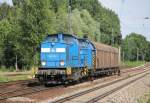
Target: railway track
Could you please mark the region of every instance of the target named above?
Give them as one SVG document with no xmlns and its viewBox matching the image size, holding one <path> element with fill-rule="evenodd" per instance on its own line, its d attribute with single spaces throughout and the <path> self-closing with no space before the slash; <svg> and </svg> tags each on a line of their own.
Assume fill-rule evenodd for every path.
<svg viewBox="0 0 150 103">
<path fill-rule="evenodd" d="M 35 79 L 30 79 L 26 80 L 20 80 L 16 81 L 6 82 L 0 84 L 0 88 L 4 88 L 3 87 L 5 88 L 13 85 L 22 84 L 26 84 L 36 81 Z"/>
<path fill-rule="evenodd" d="M 32 87 L 35 86 L 41 85 L 34 79 L 30 80 L 22 80 L 10 82 L 4 83 L 0 85 L 0 98 L 3 97 L 1 96 L 9 93 L 12 93 L 17 91 L 21 91 L 21 90 L 26 88 L 27 90 L 32 84 Z"/>
<path fill-rule="evenodd" d="M 149 74 L 150 74 L 150 73 L 147 73 L 135 79 L 128 82 L 123 85 L 117 87 L 107 92 L 105 92 L 105 93 L 98 96 L 86 102 L 87 103 L 94 103 L 102 99 L 115 92 L 125 87 L 138 80 L 144 77 Z"/>
<path fill-rule="evenodd" d="M 4 102 L 6 99 L 15 97 L 22 96 L 35 93 L 38 92 L 50 89 L 51 88 L 47 88 L 43 86 L 39 83 L 37 83 L 37 80 L 33 79 L 31 80 L 22 80 L 10 82 L 5 82 L 7 83 L 0 84 L 0 103 L 4 103 Z"/>
<path fill-rule="evenodd" d="M 59 88 L 62 86 L 57 86 L 49 88 L 47 88 L 44 86 L 40 86 L 42 85 L 38 86 L 32 87 L 27 87 L 14 90 L 5 92 L 0 94 L 0 103 L 5 101 L 9 98 L 17 97 L 21 96 L 25 96 L 26 95 L 35 93 L 48 90 L 55 88 Z"/>
<path fill-rule="evenodd" d="M 146 70 L 142 68 L 145 68 L 147 66 L 145 65 L 137 67 L 130 69 L 121 69 L 121 73 L 127 73 L 128 72 L 129 73 L 135 71 L 142 70 Z"/>
<path fill-rule="evenodd" d="M 64 103 L 64 102 L 66 103 L 75 102 L 77 101 L 83 103 L 83 102 L 86 103 L 94 103 L 103 98 L 115 92 L 128 85 L 134 82 L 147 75 L 150 74 L 149 70 L 148 70 L 144 71 L 145 72 L 135 74 L 129 77 L 127 77 L 113 81 L 99 86 L 83 91 L 70 96 L 59 99 L 55 101 L 52 101 L 52 103 Z M 128 82 L 113 89 L 105 92 L 99 95 L 98 95 L 95 97 L 89 100 L 88 99 L 91 97 L 93 97 L 88 94 L 93 93 L 103 88 L 113 85 L 122 81 L 124 81 L 129 79 L 131 78 L 135 78 L 135 79 L 132 80 Z M 84 97 L 84 100 L 86 95 L 87 101 L 86 102 L 81 100 L 81 102 L 79 98 L 83 97 L 82 96 Z M 137 77 L 137 78 L 134 77 L 138 76 L 140 77 Z M 146 68 L 148 68 L 147 66 Z M 140 76 L 138 75 L 142 75 Z"/>
<path fill-rule="evenodd" d="M 24 81 L 19 81 L 1 84 L 0 87 L 1 89 L 1 87 L 5 87 L 3 91 L 2 93 L 0 90 L 0 102 L 2 102 L 8 99 L 9 98 L 17 97 L 19 96 L 23 96 L 31 94 L 41 92 L 39 91 L 43 91 L 50 90 L 50 89 L 62 87 L 63 86 L 57 86 L 49 88 L 47 88 L 41 85 L 30 87 L 27 86 L 25 87 L 18 88 L 14 90 L 7 90 L 6 86 L 7 87 L 18 84 L 18 85 L 21 84 L 26 84 L 26 86 L 29 82 L 33 82 L 35 80 L 28 80 Z M 123 79 L 114 81 L 115 82 L 111 82 L 107 84 L 103 85 L 99 87 L 94 88 L 80 93 L 78 94 L 73 95 L 69 97 L 56 101 L 56 102 L 61 103 L 67 100 L 70 100 L 74 98 L 78 97 L 87 93 L 89 93 L 95 90 L 99 90 L 97 89 L 102 88 L 108 85 L 112 85 L 110 84 L 115 83 L 125 79 L 128 79 L 126 78 Z M 132 71 L 136 71 L 134 70 L 128 70 L 123 72 L 124 73 Z M 143 65 L 142 70 L 144 70 L 144 66 Z M 138 70 L 142 69 L 140 68 L 136 69 Z"/>
</svg>

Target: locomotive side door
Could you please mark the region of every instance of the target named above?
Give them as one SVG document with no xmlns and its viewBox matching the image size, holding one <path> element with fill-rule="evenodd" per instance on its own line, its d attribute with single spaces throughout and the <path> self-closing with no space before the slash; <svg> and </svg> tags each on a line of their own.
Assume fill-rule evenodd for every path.
<svg viewBox="0 0 150 103">
<path fill-rule="evenodd" d="M 93 68 L 94 65 L 95 67 L 95 50 L 92 44 L 90 44 L 92 43 L 88 41 L 84 41 L 81 46 L 82 49 L 81 50 L 82 53 L 81 58 L 84 62 L 84 66 L 88 67 L 89 69 Z M 83 62 L 82 61 L 82 63 L 83 63 Z"/>
<path fill-rule="evenodd" d="M 66 47 L 66 59 L 67 67 L 76 67 L 78 64 L 78 48 L 76 43 L 76 39 L 72 37 L 66 36 L 64 36 L 64 40 L 67 46 Z"/>
<path fill-rule="evenodd" d="M 79 43 L 80 49 L 79 50 L 80 60 L 80 64 L 79 62 L 80 66 L 81 67 L 87 67 L 88 65 L 88 57 L 89 53 L 88 46 L 86 42 L 82 40 L 80 40 Z"/>
</svg>

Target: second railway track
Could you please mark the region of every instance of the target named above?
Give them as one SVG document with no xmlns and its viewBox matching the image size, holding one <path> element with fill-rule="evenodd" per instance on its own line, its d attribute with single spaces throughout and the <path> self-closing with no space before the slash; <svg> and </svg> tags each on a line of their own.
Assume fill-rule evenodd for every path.
<svg viewBox="0 0 150 103">
<path fill-rule="evenodd" d="M 145 71 L 141 73 L 135 74 L 131 76 L 120 79 L 104 84 L 90 89 L 77 93 L 73 95 L 69 96 L 53 101 L 49 102 L 52 103 L 72 103 L 70 102 L 77 103 L 75 102 L 82 103 L 94 103 L 103 98 L 111 94 L 132 83 L 149 74 L 150 74 L 150 72 L 149 72 L 150 70 L 145 70 L 147 71 Z M 118 83 L 129 79 L 131 79 L 131 80 L 123 84 L 118 86 L 119 87 L 114 88 L 112 87 L 113 89 L 106 91 L 104 90 L 102 94 L 97 93 L 99 94 L 98 95 L 95 93 L 94 92 L 100 91 L 99 90 L 107 87 Z M 93 96 L 92 94 L 93 93 Z"/>
</svg>

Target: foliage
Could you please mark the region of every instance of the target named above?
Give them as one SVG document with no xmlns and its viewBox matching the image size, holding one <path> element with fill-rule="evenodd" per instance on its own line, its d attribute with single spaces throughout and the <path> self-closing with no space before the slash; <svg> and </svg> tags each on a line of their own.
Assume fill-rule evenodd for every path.
<svg viewBox="0 0 150 103">
<path fill-rule="evenodd" d="M 96 23 L 87 25 L 88 26 L 90 25 L 92 27 L 98 28 L 96 29 L 92 29 L 90 28 L 90 30 L 94 31 L 94 38 L 98 38 L 93 40 L 98 41 L 100 41 L 107 44 L 112 44 L 109 42 L 113 42 L 111 41 L 112 35 L 114 39 L 116 37 L 120 34 L 120 22 L 117 15 L 111 10 L 109 10 L 101 6 L 101 3 L 97 0 L 72 0 L 72 6 L 73 10 L 75 9 L 79 9 L 77 10 L 81 11 L 86 9 L 89 13 L 92 18 L 93 19 L 94 19 Z M 92 39 L 93 39 L 93 36 L 88 36 Z M 85 32 L 83 33 L 87 33 L 89 32 Z M 89 30 L 89 29 L 85 29 L 88 30 Z M 99 29 L 100 30 L 96 30 L 98 29 Z"/>
<path fill-rule="evenodd" d="M 142 95 L 140 99 L 138 99 L 138 103 L 150 103 L 150 92 L 146 92 L 143 96 Z M 147 84 L 147 86 L 148 86 L 148 85 Z"/>
<path fill-rule="evenodd" d="M 136 61 L 140 60 L 144 60 L 142 61 L 147 60 L 149 60 L 149 45 L 150 45 L 149 43 L 144 36 L 140 35 L 142 34 L 131 33 L 130 35 L 126 36 L 127 37 L 123 40 L 122 53 L 124 54 L 123 58 L 124 56 L 124 60 L 129 60 L 133 61 L 138 60 Z"/>
<path fill-rule="evenodd" d="M 73 33 L 81 37 L 86 33 L 90 39 L 95 41 L 102 42 L 108 44 L 112 44 L 112 38 L 117 37 L 120 32 L 120 23 L 117 15 L 111 10 L 105 8 L 101 6 L 100 2 L 97 0 L 71 0 L 70 4 L 68 0 L 13 0 L 13 6 L 9 6 L 9 5 L 5 3 L 0 5 L 0 66 L 6 66 L 6 68 L 14 67 L 17 59 L 19 69 L 28 68 L 34 65 L 38 65 L 39 57 L 39 51 L 40 43 L 47 34 L 62 33 L 68 33 L 68 5 L 72 5 L 71 22 L 71 28 Z"/>
<path fill-rule="evenodd" d="M 118 45 L 118 36 L 120 33 L 120 22 L 118 16 L 111 10 L 104 8 L 98 0 L 71 0 L 71 2 L 68 0 L 13 0 L 13 6 L 9 6 L 7 3 L 0 4 L 0 66 L 4 66 L 7 68 L 15 68 L 16 59 L 18 62 L 18 66 L 20 69 L 33 67 L 31 66 L 35 65 L 39 65 L 39 55 L 40 49 L 39 51 L 40 44 L 43 39 L 47 34 L 62 33 L 69 33 L 68 28 L 68 5 L 71 5 L 72 9 L 71 18 L 71 33 L 72 33 L 82 38 L 84 34 L 87 34 L 89 39 L 111 45 L 115 46 Z M 122 46 L 122 57 L 124 57 L 124 60 L 128 60 L 132 61 L 139 60 L 143 60 L 150 61 L 150 43 L 140 34 L 132 33 L 126 37 L 123 41 Z"/>
<path fill-rule="evenodd" d="M 50 31 L 52 29 L 50 25 L 51 23 L 50 17 L 51 11 L 49 10 L 48 1 L 48 0 L 41 1 L 41 0 L 27 0 L 22 4 L 21 11 L 21 17 L 19 21 L 21 29 L 21 33 L 18 41 L 19 41 L 21 52 L 22 50 L 20 62 L 28 68 L 33 64 L 34 64 L 34 58 L 37 54 L 38 55 L 36 51 L 38 48 L 41 40 L 45 37 L 49 30 Z M 37 61 L 36 59 L 35 61 Z"/>
<path fill-rule="evenodd" d="M 147 102 L 148 103 L 150 103 L 150 96 L 149 94 L 149 98 Z"/>
</svg>

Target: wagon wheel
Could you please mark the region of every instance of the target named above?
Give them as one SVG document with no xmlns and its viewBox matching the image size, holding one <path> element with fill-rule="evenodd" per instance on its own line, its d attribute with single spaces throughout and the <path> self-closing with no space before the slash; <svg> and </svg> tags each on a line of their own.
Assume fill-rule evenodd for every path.
<svg viewBox="0 0 150 103">
<path fill-rule="evenodd" d="M 118 70 L 118 76 L 121 76 L 121 73 L 119 69 Z"/>
</svg>

